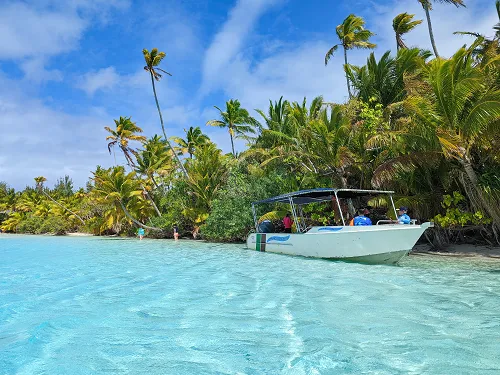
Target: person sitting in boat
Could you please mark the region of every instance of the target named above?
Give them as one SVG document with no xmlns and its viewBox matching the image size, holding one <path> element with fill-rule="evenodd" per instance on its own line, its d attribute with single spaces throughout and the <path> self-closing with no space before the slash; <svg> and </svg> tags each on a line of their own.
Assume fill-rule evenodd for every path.
<svg viewBox="0 0 500 375">
<path fill-rule="evenodd" d="M 364 208 L 362 208 L 358 210 L 358 216 L 355 217 L 353 221 L 353 225 L 356 226 L 370 226 L 372 225 L 372 221 L 367 216 L 366 218 L 365 213 L 367 210 L 369 214 L 369 211 Z"/>
<path fill-rule="evenodd" d="M 398 211 L 398 223 L 401 224 L 409 224 L 411 223 L 411 219 L 407 213 L 407 208 L 405 207 L 400 207 Z"/>
<path fill-rule="evenodd" d="M 287 213 L 284 218 L 283 220 L 284 228 L 284 232 L 287 233 L 291 233 L 292 229 L 292 220 L 289 213 Z"/>
</svg>

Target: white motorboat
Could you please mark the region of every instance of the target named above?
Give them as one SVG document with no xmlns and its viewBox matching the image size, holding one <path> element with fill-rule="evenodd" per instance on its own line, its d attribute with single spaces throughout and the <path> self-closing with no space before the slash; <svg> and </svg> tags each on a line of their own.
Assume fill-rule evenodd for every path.
<svg viewBox="0 0 500 375">
<path fill-rule="evenodd" d="M 247 239 L 247 247 L 253 250 L 310 257 L 378 264 L 395 264 L 408 254 L 425 230 L 434 224 L 429 222 L 419 225 L 414 222 L 406 225 L 396 223 L 390 220 L 381 220 L 370 226 L 347 226 L 340 203 L 341 198 L 349 200 L 355 198 L 388 195 L 396 216 L 397 214 L 392 197 L 394 192 L 388 191 L 345 189 L 320 188 L 295 192 L 252 203 L 256 233 L 251 233 Z M 255 206 L 263 203 L 286 203 L 290 205 L 291 211 L 296 229 L 296 233 L 263 233 L 263 229 L 257 219 Z M 320 226 L 306 227 L 302 212 L 302 205 L 327 201 L 336 202 L 343 226 Z"/>
</svg>

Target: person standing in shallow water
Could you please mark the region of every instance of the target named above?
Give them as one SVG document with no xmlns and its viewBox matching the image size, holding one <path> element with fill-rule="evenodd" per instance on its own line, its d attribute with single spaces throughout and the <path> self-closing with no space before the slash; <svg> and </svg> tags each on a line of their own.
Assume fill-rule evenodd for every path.
<svg viewBox="0 0 500 375">
<path fill-rule="evenodd" d="M 283 231 L 286 233 L 291 233 L 292 229 L 292 220 L 289 213 L 287 213 L 284 218 L 283 221 L 284 226 L 285 230 Z"/>
<path fill-rule="evenodd" d="M 178 226 L 175 224 L 173 227 L 173 235 L 175 240 L 178 240 L 179 234 L 178 230 Z"/>
<path fill-rule="evenodd" d="M 139 237 L 140 240 L 142 240 L 145 234 L 145 232 L 143 228 L 139 228 L 137 233 Z"/>
</svg>

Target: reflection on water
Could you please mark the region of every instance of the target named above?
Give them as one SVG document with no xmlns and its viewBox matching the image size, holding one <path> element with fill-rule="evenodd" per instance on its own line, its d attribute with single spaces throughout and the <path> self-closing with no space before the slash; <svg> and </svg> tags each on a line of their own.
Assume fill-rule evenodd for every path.
<svg viewBox="0 0 500 375">
<path fill-rule="evenodd" d="M 402 374 L 499 373 L 500 333 L 500 261 L 487 259 L 423 256 L 409 256 L 397 267 L 334 262 L 247 251 L 240 245 L 222 245 L 183 241 L 22 236 L 0 236 L 0 374 L 92 374 L 97 373 L 202 374 L 334 374 L 353 373 Z"/>
</svg>

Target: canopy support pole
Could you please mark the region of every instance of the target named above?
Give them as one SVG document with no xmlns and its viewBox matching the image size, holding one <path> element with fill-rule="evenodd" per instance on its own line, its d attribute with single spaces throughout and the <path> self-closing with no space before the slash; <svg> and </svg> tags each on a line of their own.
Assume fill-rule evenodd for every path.
<svg viewBox="0 0 500 375">
<path fill-rule="evenodd" d="M 337 191 L 334 191 L 335 196 L 339 210 L 341 217 L 343 225 L 344 226 L 345 226 L 345 222 L 342 211 L 340 204 L 339 199 L 337 195 Z"/>
<path fill-rule="evenodd" d="M 297 232 L 297 233 L 301 233 L 301 227 L 299 222 L 297 218 L 297 214 L 296 212 L 295 205 L 292 198 L 290 196 L 289 198 L 289 202 L 291 207 L 292 213 L 293 218 L 296 226 Z"/>
<path fill-rule="evenodd" d="M 390 201 L 391 199 L 392 206 L 394 210 L 395 215 L 395 219 L 398 220 L 397 210 L 396 209 L 393 199 L 392 194 L 388 195 L 390 196 Z"/>
<path fill-rule="evenodd" d="M 254 221 L 255 229 L 257 234 L 259 232 L 258 227 L 258 223 L 256 213 L 255 206 L 256 205 L 252 204 L 252 210 Z"/>
<path fill-rule="evenodd" d="M 298 205 L 299 212 L 300 218 L 304 232 L 306 231 L 306 225 L 303 212 L 303 205 Z"/>
</svg>

